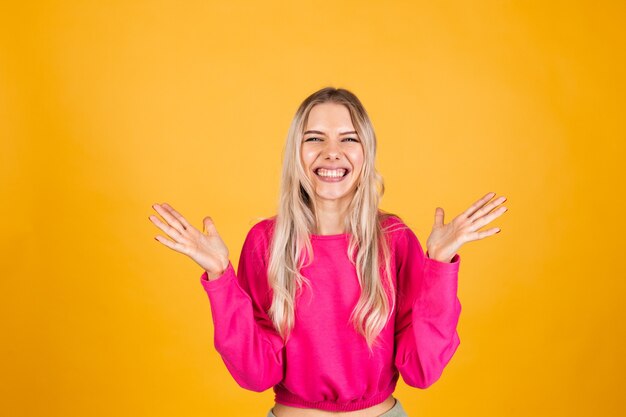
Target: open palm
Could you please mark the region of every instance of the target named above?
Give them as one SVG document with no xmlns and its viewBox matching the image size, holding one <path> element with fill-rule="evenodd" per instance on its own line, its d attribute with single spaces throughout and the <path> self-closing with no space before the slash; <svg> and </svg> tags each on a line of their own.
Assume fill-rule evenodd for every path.
<svg viewBox="0 0 626 417">
<path fill-rule="evenodd" d="M 477 230 L 488 224 L 508 210 L 505 206 L 496 207 L 506 201 L 506 197 L 502 196 L 495 200 L 489 202 L 495 195 L 495 193 L 490 192 L 474 203 L 466 210 L 457 216 L 449 224 L 444 224 L 444 211 L 442 207 L 437 207 L 435 213 L 435 220 L 432 231 L 427 240 L 428 256 L 433 259 L 444 262 L 450 262 L 450 261 L 462 245 L 468 242 L 485 238 L 501 231 L 496 227 L 481 231 Z"/>
<path fill-rule="evenodd" d="M 229 257 L 229 251 L 219 235 L 211 218 L 207 216 L 203 220 L 204 229 L 206 233 L 201 232 L 190 224 L 183 216 L 166 203 L 161 204 L 155 204 L 151 206 L 162 216 L 166 223 L 162 222 L 156 215 L 149 216 L 149 220 L 169 236 L 172 240 L 157 235 L 155 239 L 171 249 L 186 255 L 207 271 L 210 279 L 219 276 L 228 267 Z"/>
</svg>

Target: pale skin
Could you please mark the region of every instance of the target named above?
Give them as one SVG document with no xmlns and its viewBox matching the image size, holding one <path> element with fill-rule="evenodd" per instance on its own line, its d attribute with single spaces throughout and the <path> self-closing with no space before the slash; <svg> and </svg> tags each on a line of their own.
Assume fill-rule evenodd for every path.
<svg viewBox="0 0 626 417">
<path fill-rule="evenodd" d="M 314 185 L 319 220 L 318 229 L 312 233 L 325 235 L 344 233 L 343 220 L 350 201 L 354 194 L 364 161 L 363 147 L 352 123 L 346 106 L 333 103 L 324 103 L 314 106 L 310 113 L 303 138 L 300 156 L 307 175 Z M 173 250 L 186 255 L 207 272 L 209 280 L 219 279 L 229 264 L 229 251 L 210 216 L 203 217 L 203 232 L 194 227 L 177 211 L 166 203 L 151 206 L 165 221 L 152 214 L 148 219 L 171 239 L 158 235 L 154 239 Z M 507 197 L 501 196 L 494 200 L 495 193 L 489 192 L 472 204 L 448 223 L 444 224 L 444 208 L 436 207 L 434 215 L 435 220 L 426 244 L 429 257 L 440 262 L 450 262 L 462 245 L 489 237 L 499 232 L 501 228 L 495 227 L 479 231 L 506 212 L 507 208 L 502 205 Z M 384 402 L 365 409 L 347 412 L 335 412 L 286 406 L 282 404 L 275 404 L 272 411 L 278 417 L 313 417 L 320 416 L 375 417 L 385 413 L 395 405 L 395 399 L 391 394 Z M 341 182 L 324 182 L 313 171 L 320 166 L 345 167 L 350 171 Z"/>
<path fill-rule="evenodd" d="M 315 234 L 322 234 L 326 235 L 344 233 L 343 222 L 351 200 L 356 190 L 358 180 L 363 168 L 364 160 L 363 145 L 352 123 L 348 109 L 344 105 L 333 103 L 323 103 L 315 106 L 311 109 L 302 139 L 300 155 L 303 167 L 314 188 L 319 221 Z M 313 171 L 320 167 L 348 168 L 349 172 L 341 182 L 325 182 Z"/>
</svg>

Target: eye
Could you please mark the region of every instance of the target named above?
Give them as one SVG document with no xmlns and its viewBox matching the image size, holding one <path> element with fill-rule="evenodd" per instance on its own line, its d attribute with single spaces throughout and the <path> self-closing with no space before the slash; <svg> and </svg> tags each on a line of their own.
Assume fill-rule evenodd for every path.
<svg viewBox="0 0 626 417">
<path fill-rule="evenodd" d="M 343 139 L 346 140 L 351 140 L 355 142 L 359 142 L 360 141 L 356 138 L 351 137 Z"/>
<path fill-rule="evenodd" d="M 319 140 L 319 138 L 315 137 L 310 137 L 307 139 L 305 139 L 305 142 L 309 142 L 308 141 L 316 139 Z"/>
</svg>

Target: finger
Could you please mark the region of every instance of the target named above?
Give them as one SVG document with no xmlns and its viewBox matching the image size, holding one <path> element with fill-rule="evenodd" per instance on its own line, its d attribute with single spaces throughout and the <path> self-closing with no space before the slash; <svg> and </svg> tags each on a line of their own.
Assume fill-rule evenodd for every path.
<svg viewBox="0 0 626 417">
<path fill-rule="evenodd" d="M 479 218 L 472 223 L 470 230 L 476 230 L 491 222 L 506 212 L 508 208 L 504 206 L 501 206 L 494 210 L 490 213 Z"/>
<path fill-rule="evenodd" d="M 210 216 L 206 216 L 203 220 L 203 231 L 209 235 L 218 235 L 217 230 L 211 217 Z"/>
<path fill-rule="evenodd" d="M 154 204 L 152 207 L 164 218 L 171 227 L 178 231 L 181 235 L 185 229 L 178 219 L 177 219 L 170 213 L 168 209 L 165 208 L 158 204 Z"/>
<path fill-rule="evenodd" d="M 495 196 L 495 193 L 491 192 L 489 193 L 488 193 L 480 199 L 475 202 L 466 210 L 461 214 L 461 216 L 465 216 L 468 218 L 477 210 L 481 207 L 494 196 Z"/>
<path fill-rule="evenodd" d="M 480 209 L 476 211 L 473 215 L 468 218 L 473 222 L 477 221 L 480 218 L 486 214 L 492 212 L 493 209 L 497 206 L 505 202 L 507 197 L 501 196 L 500 197 L 486 205 Z"/>
<path fill-rule="evenodd" d="M 189 223 L 183 216 L 167 203 L 162 203 L 161 206 L 165 208 L 171 212 L 173 216 L 177 218 L 184 228 L 184 229 L 188 229 L 192 227 Z"/>
<path fill-rule="evenodd" d="M 155 225 L 173 239 L 177 240 L 181 240 L 183 237 L 181 233 L 177 230 L 172 227 L 168 224 L 163 223 L 157 216 L 152 215 L 148 217 Z"/>
<path fill-rule="evenodd" d="M 443 226 L 444 224 L 444 216 L 445 214 L 443 208 L 439 207 L 437 207 L 435 211 L 435 220 L 434 222 L 435 226 Z"/>
<path fill-rule="evenodd" d="M 469 220 L 475 223 L 481 219 L 484 215 L 490 214 L 502 209 L 503 205 L 497 208 L 493 208 L 505 202 L 507 197 L 501 196 L 485 206 L 469 217 Z"/>
<path fill-rule="evenodd" d="M 186 254 L 185 250 L 185 246 L 179 243 L 171 241 L 170 240 L 159 235 L 158 234 L 155 238 L 156 240 L 171 249 L 181 253 Z"/>
<path fill-rule="evenodd" d="M 469 235 L 468 240 L 469 241 L 484 239 L 485 238 L 493 235 L 500 232 L 501 228 L 492 228 L 487 230 L 483 231 L 476 232 Z"/>
</svg>

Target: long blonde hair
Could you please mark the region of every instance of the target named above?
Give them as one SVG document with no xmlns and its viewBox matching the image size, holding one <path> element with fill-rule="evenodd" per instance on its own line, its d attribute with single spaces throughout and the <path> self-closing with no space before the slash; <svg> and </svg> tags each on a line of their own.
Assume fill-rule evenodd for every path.
<svg viewBox="0 0 626 417">
<path fill-rule="evenodd" d="M 294 325 L 296 290 L 301 291 L 303 283 L 310 286 L 308 279 L 300 274 L 300 269 L 310 264 L 314 258 L 309 235 L 316 229 L 318 215 L 313 186 L 305 172 L 300 155 L 303 135 L 311 109 L 318 104 L 329 102 L 338 103 L 347 107 L 353 124 L 363 145 L 364 162 L 354 195 L 345 218 L 345 231 L 351 234 L 347 256 L 355 267 L 361 289 L 361 295 L 350 317 L 350 322 L 358 333 L 363 334 L 371 355 L 377 337 L 390 319 L 395 306 L 396 294 L 393 275 L 390 270 L 390 249 L 383 225 L 386 218 L 395 214 L 381 211 L 378 207 L 385 190 L 383 178 L 375 169 L 376 137 L 368 115 L 358 98 L 346 89 L 326 87 L 312 94 L 301 103 L 291 123 L 284 149 L 279 201 L 270 248 L 267 274 L 269 285 L 273 292 L 272 304 L 268 312 L 275 328 L 284 341 L 288 340 Z M 383 262 L 386 266 L 382 278 L 380 266 Z"/>
</svg>

